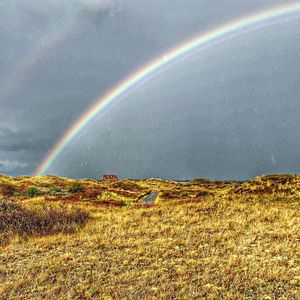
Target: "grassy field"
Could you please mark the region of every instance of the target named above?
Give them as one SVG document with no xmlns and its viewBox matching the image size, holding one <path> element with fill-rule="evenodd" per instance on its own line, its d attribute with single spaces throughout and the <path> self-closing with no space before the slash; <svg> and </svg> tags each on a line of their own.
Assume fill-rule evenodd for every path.
<svg viewBox="0 0 300 300">
<path fill-rule="evenodd" d="M 188 182 L 163 181 L 159 179 L 110 181 L 74 180 L 56 177 L 18 178 L 0 176 L 0 197 L 5 205 L 0 206 L 0 222 L 7 214 L 3 207 L 11 206 L 36 216 L 42 223 L 50 217 L 44 211 L 52 211 L 50 220 L 61 220 L 55 231 L 51 222 L 39 230 L 8 230 L 4 226 L 0 235 L 2 239 L 0 250 L 0 299 L 288 299 L 300 299 L 300 176 L 288 175 L 259 177 L 244 183 L 211 181 L 200 179 Z M 143 205 L 142 200 L 153 190 L 161 191 L 154 205 Z M 85 215 L 84 220 L 75 216 Z"/>
</svg>

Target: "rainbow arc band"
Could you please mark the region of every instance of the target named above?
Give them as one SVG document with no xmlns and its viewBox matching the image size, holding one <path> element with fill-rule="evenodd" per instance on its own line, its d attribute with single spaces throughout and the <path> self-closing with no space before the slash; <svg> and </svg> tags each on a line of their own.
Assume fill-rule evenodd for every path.
<svg viewBox="0 0 300 300">
<path fill-rule="evenodd" d="M 147 82 L 156 77 L 162 72 L 175 63 L 177 63 L 188 56 L 205 49 L 218 45 L 248 32 L 262 28 L 279 22 L 284 17 L 290 17 L 297 16 L 300 12 L 300 1 L 288 4 L 274 7 L 252 15 L 241 18 L 199 35 L 195 38 L 187 42 L 182 44 L 146 65 L 128 77 L 112 89 L 105 95 L 101 97 L 76 120 L 63 135 L 55 146 L 51 150 L 36 169 L 34 175 L 41 175 L 46 173 L 52 165 L 65 150 L 78 138 L 80 134 L 92 124 L 95 119 L 108 110 L 114 105 L 127 97 Z"/>
</svg>

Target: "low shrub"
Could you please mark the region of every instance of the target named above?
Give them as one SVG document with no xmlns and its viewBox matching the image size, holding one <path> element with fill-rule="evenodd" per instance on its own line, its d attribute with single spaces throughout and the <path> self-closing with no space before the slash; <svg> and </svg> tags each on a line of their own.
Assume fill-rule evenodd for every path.
<svg viewBox="0 0 300 300">
<path fill-rule="evenodd" d="M 181 195 L 181 197 L 185 198 L 190 197 L 190 193 L 186 192 L 182 192 Z"/>
<path fill-rule="evenodd" d="M 138 191 L 143 191 L 147 188 L 138 185 L 134 183 L 124 182 L 118 182 L 111 185 L 111 187 L 115 189 L 120 189 L 130 191 L 135 191 L 140 192 Z"/>
<path fill-rule="evenodd" d="M 70 193 L 76 193 L 83 192 L 84 190 L 84 189 L 80 183 L 76 182 L 74 183 L 70 186 L 70 187 L 68 191 Z"/>
<path fill-rule="evenodd" d="M 160 197 L 164 199 L 168 199 L 172 198 L 172 196 L 170 192 L 165 191 L 161 193 Z"/>
<path fill-rule="evenodd" d="M 28 209 L 10 201 L 0 200 L 0 233 L 5 234 L 9 233 L 23 236 L 30 235 L 45 235 L 57 233 L 73 233 L 80 227 L 85 225 L 89 218 L 89 214 L 88 213 L 78 209 L 70 209 L 66 207 L 62 207 L 46 206 L 33 209 Z"/>
<path fill-rule="evenodd" d="M 33 186 L 29 187 L 25 192 L 25 194 L 26 196 L 31 198 L 36 197 L 40 195 L 42 195 L 42 193 L 37 187 Z"/>
<path fill-rule="evenodd" d="M 59 195 L 63 192 L 62 191 L 60 187 L 55 187 L 51 189 L 50 190 L 50 194 L 53 195 Z"/>
<path fill-rule="evenodd" d="M 209 195 L 209 192 L 207 191 L 199 191 L 196 195 L 196 197 L 201 197 Z"/>
</svg>

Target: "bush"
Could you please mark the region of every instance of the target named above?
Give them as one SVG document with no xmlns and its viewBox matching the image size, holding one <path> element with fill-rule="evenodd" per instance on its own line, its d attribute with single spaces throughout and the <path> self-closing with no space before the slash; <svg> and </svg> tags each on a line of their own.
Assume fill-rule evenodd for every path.
<svg viewBox="0 0 300 300">
<path fill-rule="evenodd" d="M 32 186 L 28 188 L 25 193 L 27 197 L 34 198 L 32 197 L 36 197 L 42 194 L 42 192 L 37 188 L 33 186 Z"/>
<path fill-rule="evenodd" d="M 22 236 L 31 235 L 44 235 L 62 232 L 63 233 L 72 233 L 76 231 L 78 227 L 82 227 L 88 221 L 89 217 L 88 213 L 78 209 L 74 210 L 71 210 L 66 207 L 57 208 L 53 206 L 48 206 L 36 209 L 28 209 L 9 201 L 0 200 L 0 233 L 5 234 L 9 233 L 14 234 L 18 234 Z"/>
<path fill-rule="evenodd" d="M 187 192 L 182 192 L 181 195 L 181 197 L 186 198 L 190 196 L 191 195 Z"/>
<path fill-rule="evenodd" d="M 70 193 L 76 193 L 83 192 L 84 190 L 81 184 L 77 182 L 73 183 L 75 184 L 72 184 L 68 191 Z"/>
<path fill-rule="evenodd" d="M 207 191 L 199 191 L 196 195 L 196 197 L 201 197 L 209 195 L 209 192 Z"/>
<path fill-rule="evenodd" d="M 170 192 L 164 191 L 166 192 L 162 192 L 160 196 L 161 198 L 168 199 L 172 198 L 172 196 Z"/>
<path fill-rule="evenodd" d="M 50 190 L 50 194 L 53 195 L 58 195 L 62 193 L 62 191 L 60 187 L 55 187 L 51 189 Z"/>
</svg>

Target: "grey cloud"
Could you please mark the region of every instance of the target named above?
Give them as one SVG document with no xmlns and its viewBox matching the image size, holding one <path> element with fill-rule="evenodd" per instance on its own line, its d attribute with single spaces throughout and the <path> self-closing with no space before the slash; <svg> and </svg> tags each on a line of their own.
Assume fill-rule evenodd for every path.
<svg viewBox="0 0 300 300">
<path fill-rule="evenodd" d="M 0 162 L 0 167 L 3 167 L 3 171 L 10 173 L 12 173 L 16 171 L 21 172 L 27 168 L 28 164 L 26 163 L 14 160 L 15 161 L 5 160 Z"/>
<path fill-rule="evenodd" d="M 82 5 L 82 9 L 80 10 L 79 14 L 83 21 L 87 22 L 91 22 L 99 26 L 108 17 L 112 17 L 117 13 L 121 12 L 121 7 L 120 3 L 115 0 L 91 0 L 89 1 L 80 1 Z"/>
<path fill-rule="evenodd" d="M 0 129 L 0 151 L 16 152 L 21 151 L 35 151 L 38 149 L 44 148 L 45 142 L 43 139 L 34 137 L 33 135 L 28 132 L 24 132 L 16 130 L 14 130 L 8 127 L 3 127 L 1 128 Z"/>
<path fill-rule="evenodd" d="M 73 1 L 66 0 L 62 1 L 54 0 L 43 0 L 45 1 L 35 0 L 22 1 L 16 0 L 9 0 L 5 1 L 2 1 L 0 5 L 0 18 L 1 16 L 0 28 L 5 28 L 10 30 L 11 34 L 24 34 L 26 35 L 30 32 L 26 31 L 31 28 L 37 31 L 46 30 L 48 26 L 57 25 L 73 15 L 76 16 L 84 16 L 88 19 L 88 16 L 110 14 L 116 11 L 119 6 L 115 0 L 91 0 L 87 1 L 79 0 L 71 0 Z"/>
</svg>

